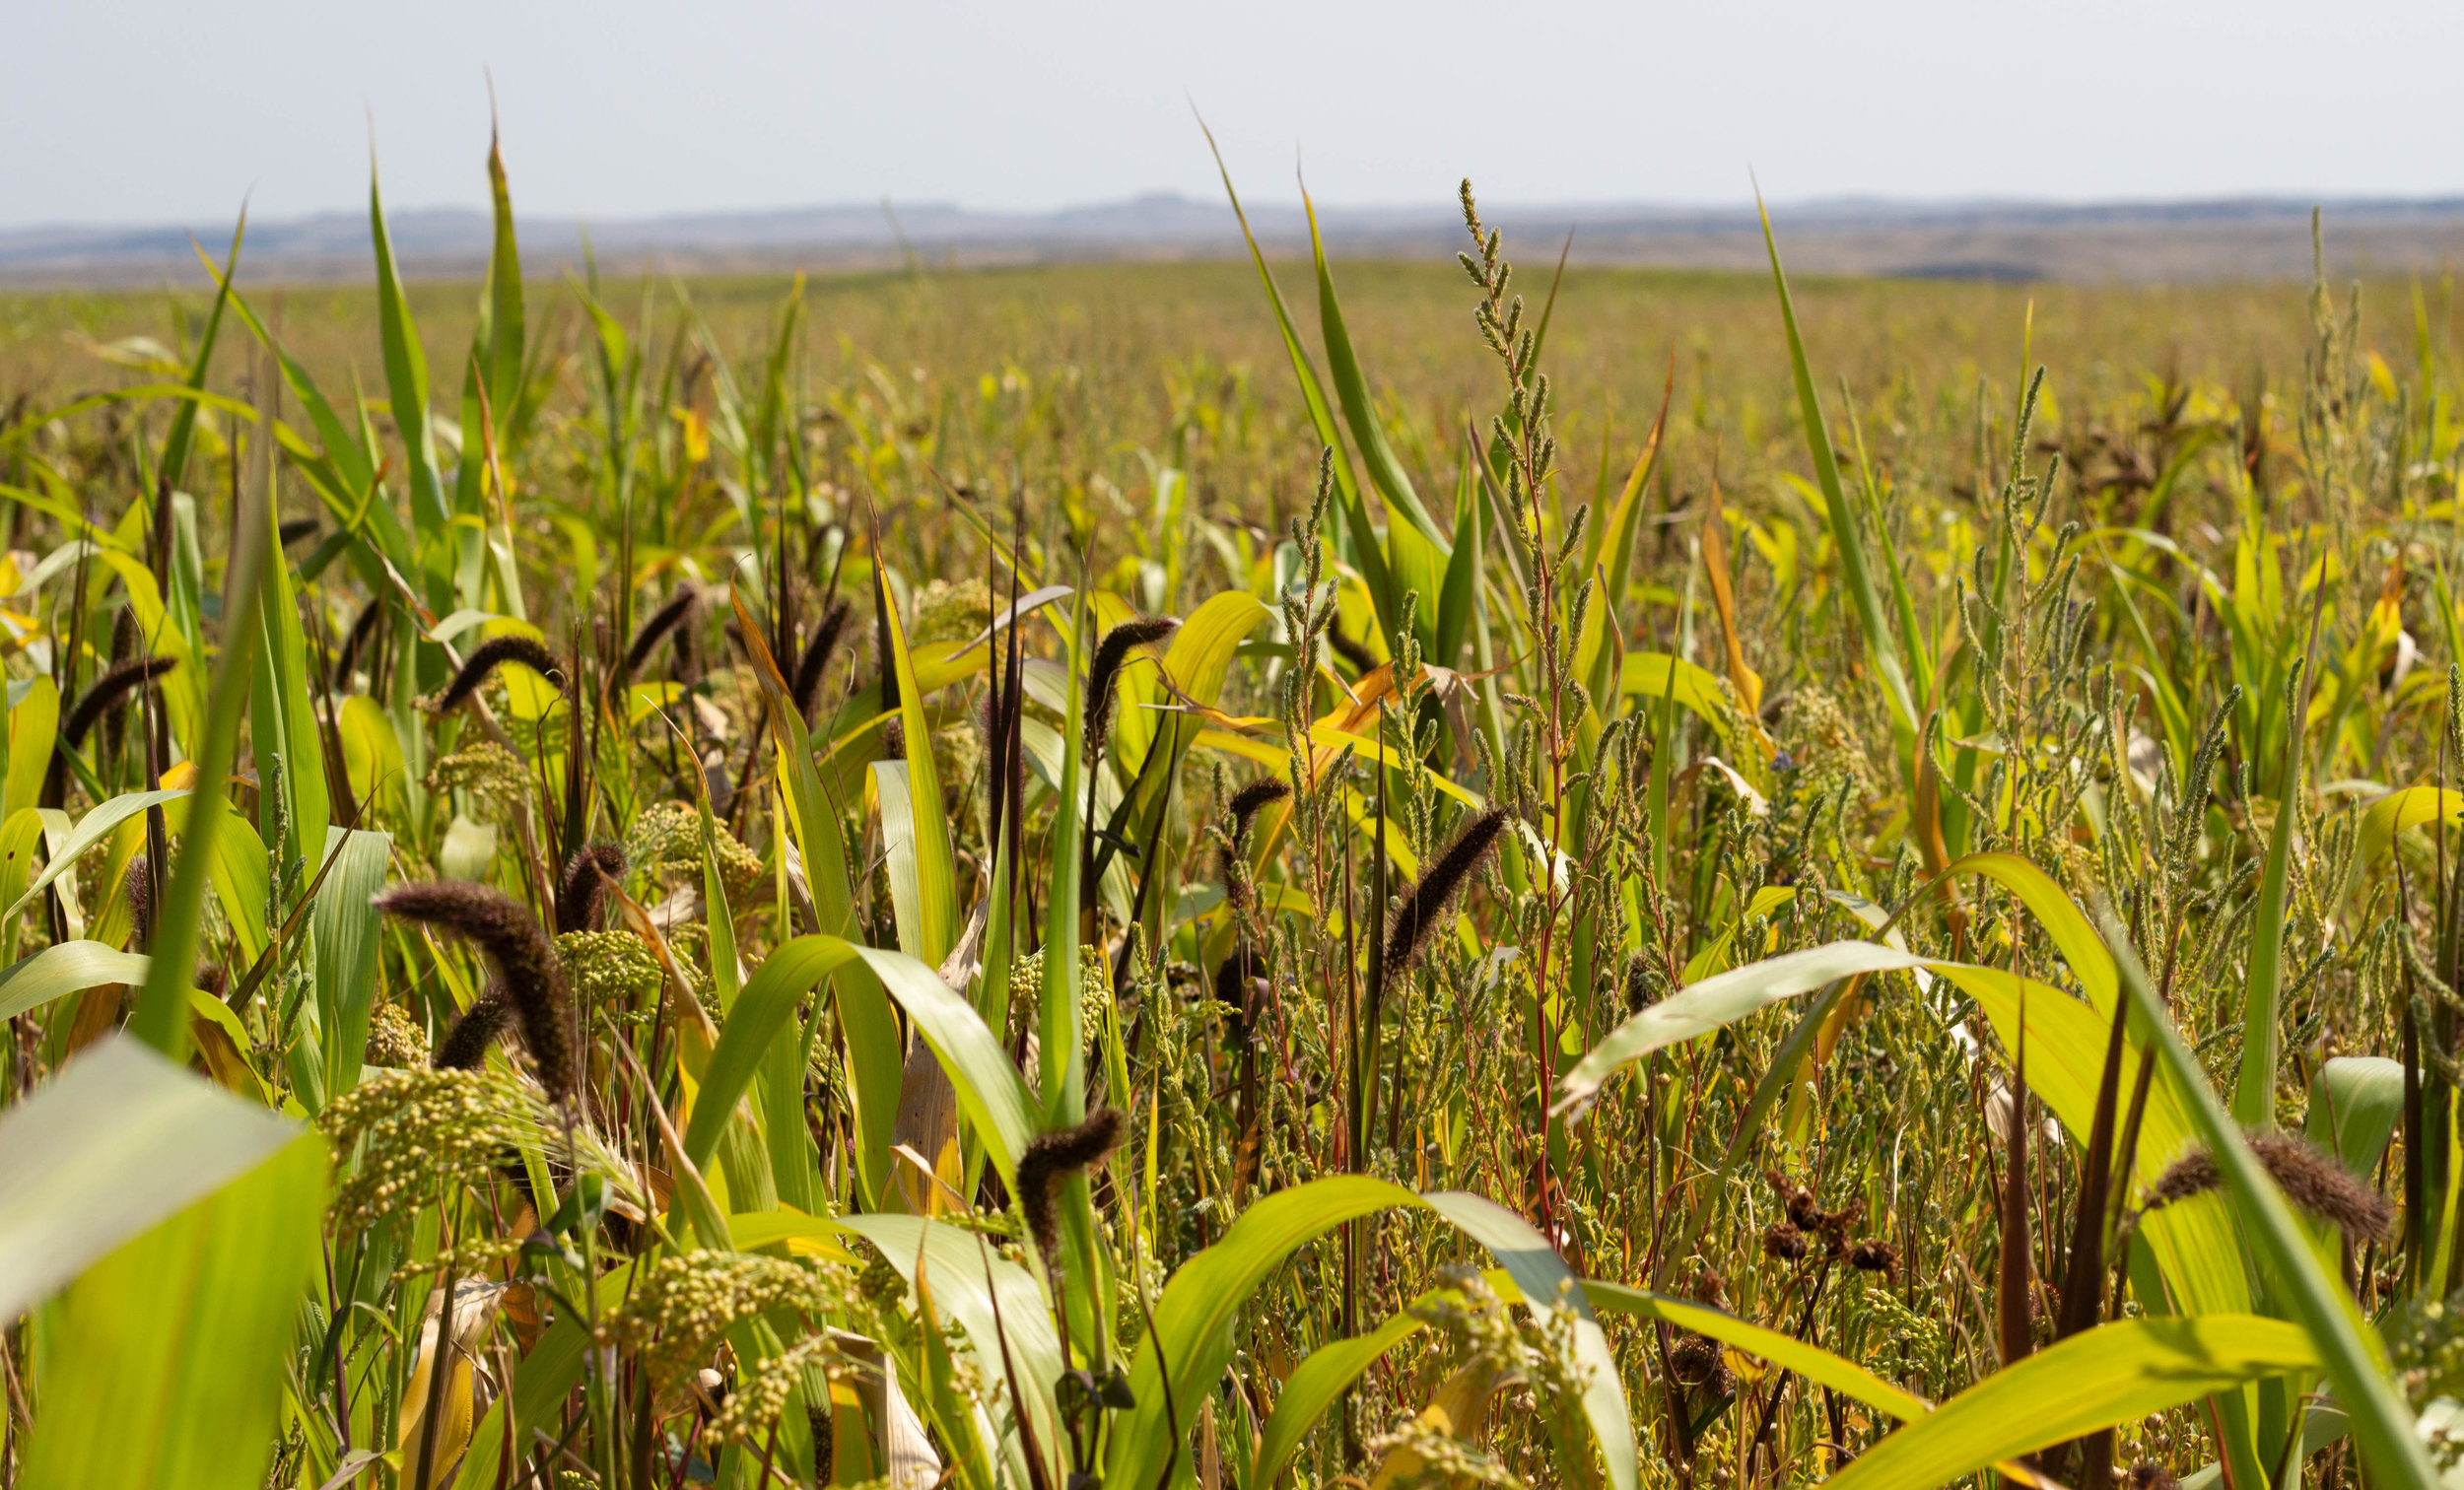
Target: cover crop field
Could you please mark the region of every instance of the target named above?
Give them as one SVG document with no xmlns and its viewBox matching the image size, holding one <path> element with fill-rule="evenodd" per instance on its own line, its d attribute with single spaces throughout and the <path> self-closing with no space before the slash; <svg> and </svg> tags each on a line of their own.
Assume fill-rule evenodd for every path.
<svg viewBox="0 0 2464 1490">
<path fill-rule="evenodd" d="M 1292 260 L 694 281 L 611 270 L 523 278 L 505 174 L 492 159 L 497 249 L 483 285 L 403 284 L 372 193 L 375 283 L 288 292 L 250 280 L 243 235 L 177 293 L 0 300 L 0 656 L 8 680 L 0 856 L 0 1297 L 6 1486 L 889 1486 L 909 1490 L 1473 1486 L 2433 1485 L 2464 1449 L 2464 993 L 2458 355 L 2447 284 L 2136 288 L 1785 281 L 1786 220 L 1763 277 L 1565 269 L 1547 224 L 1468 220 L 1457 266 Z"/>
</svg>

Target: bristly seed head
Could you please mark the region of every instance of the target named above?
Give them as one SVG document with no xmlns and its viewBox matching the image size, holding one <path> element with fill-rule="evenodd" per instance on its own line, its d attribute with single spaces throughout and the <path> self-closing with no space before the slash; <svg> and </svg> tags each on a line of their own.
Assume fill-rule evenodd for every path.
<svg viewBox="0 0 2464 1490">
<path fill-rule="evenodd" d="M 78 700 L 59 729 L 59 738 L 66 747 L 75 748 L 105 713 L 122 704 L 137 688 L 171 671 L 178 661 L 171 654 L 129 659 L 106 670 Z"/>
<path fill-rule="evenodd" d="M 675 595 L 645 621 L 632 640 L 622 660 L 616 680 L 619 687 L 630 681 L 662 641 L 684 621 L 699 597 L 692 588 L 680 588 Z"/>
<path fill-rule="evenodd" d="M 1440 923 L 1454 899 L 1493 848 L 1509 819 L 1503 808 L 1492 807 L 1473 816 L 1426 869 L 1396 910 L 1386 937 L 1384 978 L 1391 983 L 1409 973 L 1433 929 Z"/>
<path fill-rule="evenodd" d="M 1069 1176 L 1101 1166 L 1126 1135 L 1127 1120 L 1120 1109 L 1099 1106 L 1074 1127 L 1042 1134 L 1030 1141 L 1016 1168 L 1017 1193 L 1030 1236 L 1048 1263 L 1057 1253 L 1059 1242 L 1058 1199 L 1061 1185 Z"/>
<path fill-rule="evenodd" d="M 2394 1226 L 2394 1207 L 2382 1194 L 2342 1168 L 2331 1156 L 2299 1139 L 2281 1134 L 2248 1133 L 2244 1139 L 2264 1169 L 2293 1204 L 2339 1229 L 2356 1242 L 2383 1239 Z M 2187 1153 L 2162 1173 L 2153 1186 L 2145 1209 L 2151 1211 L 2221 1187 L 2221 1176 L 2212 1154 L 2202 1147 Z"/>
<path fill-rule="evenodd" d="M 1098 646 L 1090 670 L 1083 717 L 1082 760 L 1090 767 L 1099 762 L 1108 743 L 1119 674 L 1133 649 L 1161 642 L 1177 629 L 1181 622 L 1171 617 L 1145 617 L 1125 622 L 1105 634 Z"/>
<path fill-rule="evenodd" d="M 1898 1270 L 1898 1254 L 1895 1247 L 1884 1239 L 1869 1238 L 1860 1241 L 1848 1252 L 1846 1259 L 1851 1267 L 1860 1271 L 1880 1273 L 1888 1281 L 1896 1281 Z"/>
<path fill-rule="evenodd" d="M 791 685 L 791 696 L 799 711 L 809 717 L 828 663 L 841 636 L 850 613 L 850 604 L 841 598 L 833 602 L 818 620 L 804 650 Z"/>
<path fill-rule="evenodd" d="M 476 943 L 495 966 L 544 1088 L 559 1102 L 574 1096 L 577 1070 L 571 1022 L 571 1006 L 553 945 L 536 920 L 517 901 L 490 887 L 466 882 L 423 881 L 401 885 L 375 898 L 373 905 L 388 914 L 453 930 Z"/>
<path fill-rule="evenodd" d="M 1233 1046 L 1245 1044 L 1252 1034 L 1251 1023 L 1261 996 L 1257 986 L 1260 982 L 1270 980 L 1270 969 L 1266 959 L 1254 948 L 1245 944 L 1237 947 L 1219 966 L 1215 975 L 1213 992 L 1222 1014 L 1232 1030 L 1226 1043 Z"/>
<path fill-rule="evenodd" d="M 513 1013 L 501 982 L 492 979 L 436 1048 L 430 1064 L 439 1069 L 478 1070 L 484 1062 L 486 1052 L 511 1022 Z"/>
<path fill-rule="evenodd" d="M 131 858 L 124 871 L 122 889 L 131 913 L 133 945 L 140 949 L 150 948 L 153 937 L 153 883 L 149 856 L 139 852 Z"/>
<path fill-rule="evenodd" d="M 590 929 L 610 891 L 621 881 L 627 867 L 623 848 L 614 843 L 596 842 L 571 855 L 559 880 L 555 909 L 556 930 L 560 934 Z"/>
<path fill-rule="evenodd" d="M 1233 825 L 1232 838 L 1236 845 L 1243 844 L 1255 817 L 1265 808 L 1288 797 L 1292 793 L 1289 783 L 1280 777 L 1262 777 L 1243 786 L 1231 796 L 1228 806 Z"/>
<path fill-rule="evenodd" d="M 438 714 L 448 712 L 468 700 L 502 663 L 513 661 L 528 666 L 561 688 L 567 680 L 564 664 L 537 639 L 522 635 L 506 635 L 489 640 L 472 651 L 445 690 L 435 699 L 431 710 Z"/>
<path fill-rule="evenodd" d="M 1228 806 L 1231 826 L 1223 869 L 1227 902 L 1237 911 L 1246 909 L 1252 897 L 1249 872 L 1246 860 L 1248 835 L 1255 817 L 1267 806 L 1288 797 L 1291 791 L 1289 784 L 1279 778 L 1263 777 L 1242 787 L 1231 796 Z"/>
</svg>

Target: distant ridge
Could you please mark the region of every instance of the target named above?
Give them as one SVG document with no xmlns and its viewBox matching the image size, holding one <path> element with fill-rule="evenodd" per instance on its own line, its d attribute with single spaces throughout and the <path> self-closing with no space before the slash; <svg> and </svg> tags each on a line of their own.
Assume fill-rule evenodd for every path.
<svg viewBox="0 0 2464 1490">
<path fill-rule="evenodd" d="M 1817 201 L 1774 209 L 1792 267 L 1808 272 L 1937 278 L 2151 282 L 2303 278 L 2311 269 L 2308 200 L 2239 198 L 2198 201 L 2102 203 Z M 601 265 L 631 271 L 648 264 L 681 272 L 891 268 L 913 253 L 931 266 L 1224 258 L 1244 251 L 1229 206 L 1165 192 L 1040 213 L 985 211 L 938 203 L 819 207 L 616 220 L 586 226 Z M 1501 205 L 1487 214 L 1533 249 L 1573 228 L 1577 263 L 1749 270 L 1763 262 L 1758 224 L 1751 207 Z M 45 228 L 0 231 L 0 287 L 23 289 L 192 284 L 203 278 L 187 239 L 190 232 L 219 255 L 231 230 L 227 222 L 153 228 Z M 2464 197 L 2432 199 L 2349 199 L 2325 201 L 2331 266 L 2339 273 L 2434 271 L 2464 257 Z M 351 282 L 374 274 L 366 218 L 355 213 L 251 224 L 243 277 L 262 282 Z M 1449 204 L 1424 208 L 1333 208 L 1320 211 L 1331 251 L 1352 258 L 1451 258 L 1462 230 Z M 490 240 L 486 214 L 465 208 L 398 211 L 388 222 L 404 273 L 424 279 L 468 279 L 483 270 Z M 545 273 L 582 260 L 582 226 L 517 211 L 526 270 Z M 1306 251 L 1307 226 L 1298 208 L 1252 207 L 1250 221 L 1271 252 Z"/>
</svg>

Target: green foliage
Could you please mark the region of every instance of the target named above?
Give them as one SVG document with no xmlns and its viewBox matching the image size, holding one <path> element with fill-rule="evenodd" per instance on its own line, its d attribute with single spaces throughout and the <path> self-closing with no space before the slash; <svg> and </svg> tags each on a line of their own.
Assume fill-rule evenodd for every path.
<svg viewBox="0 0 2464 1490">
<path fill-rule="evenodd" d="M 29 395 L 0 433 L 7 739 L 0 839 L 0 1009 L 14 1034 L 0 1143 L 7 1481 L 237 1485 L 948 1483 L 974 1490 L 1368 1484 L 2081 1483 L 2217 1465 L 2237 1484 L 2424 1483 L 2464 1437 L 2450 1338 L 2464 956 L 2457 803 L 2457 362 L 2430 297 L 2395 357 L 2321 294 L 1814 283 L 1753 276 L 1635 279 L 1564 265 L 1535 307 L 1467 182 L 1461 278 L 1350 260 L 1313 232 L 1314 321 L 1294 315 L 1259 243 L 1246 264 L 764 282 L 524 283 L 505 159 L 491 148 L 492 261 L 480 287 L 407 283 L 372 186 L 375 290 L 291 293 L 278 323 L 225 264 L 171 310 L 176 347 L 99 392 L 4 359 Z M 5 306 L 151 333 L 159 301 Z M 532 1044 L 572 1048 L 573 1099 L 552 1100 Z M 373 904 L 417 881 L 438 927 Z M 242 376 L 240 336 L 282 382 Z"/>
</svg>

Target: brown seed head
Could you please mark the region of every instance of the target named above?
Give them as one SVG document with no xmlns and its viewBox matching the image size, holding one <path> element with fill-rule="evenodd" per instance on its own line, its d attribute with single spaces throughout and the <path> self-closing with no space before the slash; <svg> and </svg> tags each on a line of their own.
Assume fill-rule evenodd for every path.
<svg viewBox="0 0 2464 1490">
<path fill-rule="evenodd" d="M 2270 1177 L 2293 1204 L 2339 1229 L 2356 1242 L 2384 1238 L 2392 1229 L 2395 1209 L 2385 1196 L 2342 1168 L 2332 1157 L 2296 1137 L 2264 1131 L 2247 1135 L 2245 1140 Z M 2167 1169 L 2152 1187 L 2147 1207 L 2150 1211 L 2220 1187 L 2221 1177 L 2211 1153 L 2195 1148 Z"/>
<path fill-rule="evenodd" d="M 153 937 L 153 881 L 149 856 L 139 852 L 131 858 L 124 871 L 122 889 L 131 913 L 133 945 L 141 949 L 150 947 Z"/>
<path fill-rule="evenodd" d="M 686 619 L 698 597 L 691 588 L 680 588 L 676 594 L 644 622 L 629 644 L 616 677 L 616 683 L 620 688 L 631 679 L 648 660 L 658 644 Z"/>
<path fill-rule="evenodd" d="M 435 1050 L 431 1062 L 435 1068 L 473 1070 L 481 1067 L 487 1050 L 512 1020 L 512 1011 L 501 984 L 492 979 Z"/>
<path fill-rule="evenodd" d="M 500 665 L 507 662 L 520 662 L 562 688 L 567 680 L 564 666 L 546 645 L 534 638 L 522 635 L 508 635 L 491 639 L 475 648 L 432 706 L 434 712 L 445 714 L 468 700 Z"/>
<path fill-rule="evenodd" d="M 1120 1109 L 1099 1106 L 1077 1126 L 1040 1135 L 1030 1141 L 1016 1168 L 1017 1193 L 1031 1239 L 1048 1261 L 1058 1250 L 1058 1198 L 1061 1185 L 1068 1176 L 1101 1166 L 1126 1135 L 1127 1121 Z"/>
<path fill-rule="evenodd" d="M 598 841 L 577 851 L 568 861 L 560 878 L 555 908 L 556 927 L 559 934 L 589 929 L 610 891 L 621 881 L 627 867 L 623 850 L 617 844 Z"/>
<path fill-rule="evenodd" d="M 1472 817 L 1447 847 L 1428 865 L 1393 914 L 1384 946 L 1385 978 L 1389 983 L 1399 982 L 1414 966 L 1432 931 L 1440 925 L 1451 904 L 1490 852 L 1507 825 L 1509 815 L 1501 808 L 1491 807 Z"/>
<path fill-rule="evenodd" d="M 563 1101 L 574 1094 L 576 1073 L 570 1003 L 552 941 L 520 903 L 493 888 L 465 882 L 423 881 L 400 885 L 376 897 L 374 904 L 385 913 L 451 930 L 475 942 L 495 966 L 541 1081 L 552 1097 Z"/>
<path fill-rule="evenodd" d="M 1168 617 L 1136 618 L 1115 627 L 1102 638 L 1091 666 L 1082 724 L 1083 761 L 1090 767 L 1100 760 L 1108 743 L 1119 674 L 1133 649 L 1163 641 L 1179 627 L 1179 620 Z"/>
<path fill-rule="evenodd" d="M 850 613 L 849 603 L 843 599 L 832 602 L 818 620 L 803 652 L 791 686 L 791 696 L 800 712 L 809 716 L 828 664 Z"/>
<path fill-rule="evenodd" d="M 63 745 L 72 748 L 79 746 L 88 732 L 107 712 L 123 704 L 137 688 L 172 670 L 178 660 L 170 654 L 128 659 L 109 668 L 81 695 L 60 727 L 59 737 Z"/>
<path fill-rule="evenodd" d="M 1885 1240 L 1875 1238 L 1867 1238 L 1856 1243 L 1849 1251 L 1846 1259 L 1851 1267 L 1860 1271 L 1882 1273 L 1886 1280 L 1895 1281 L 1898 1274 L 1898 1254 L 1894 1246 Z"/>
</svg>

